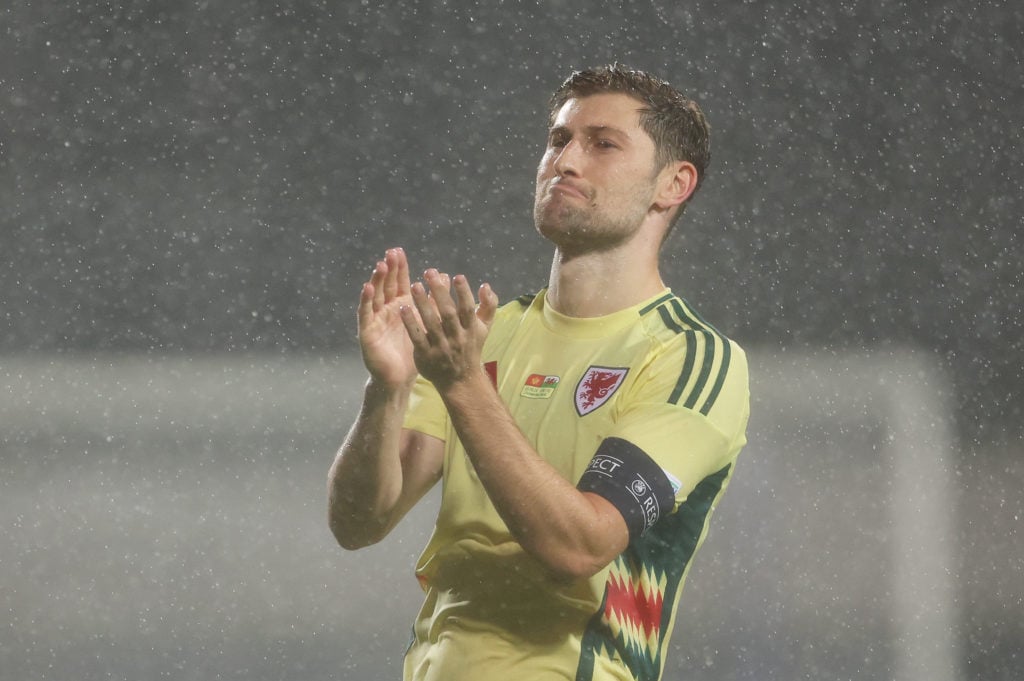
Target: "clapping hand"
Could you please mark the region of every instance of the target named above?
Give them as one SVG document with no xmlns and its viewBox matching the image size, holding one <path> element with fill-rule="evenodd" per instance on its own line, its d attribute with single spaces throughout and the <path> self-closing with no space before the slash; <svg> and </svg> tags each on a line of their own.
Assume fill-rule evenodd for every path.
<svg viewBox="0 0 1024 681">
<path fill-rule="evenodd" d="M 411 306 L 413 301 L 410 290 L 410 279 L 406 255 L 401 248 L 392 248 L 387 251 L 383 260 L 377 262 L 370 280 L 363 285 L 357 315 L 359 341 L 364 363 L 374 381 L 387 388 L 394 389 L 410 386 L 415 379 L 417 371 L 413 355 L 413 346 L 407 333 L 400 308 Z"/>
<path fill-rule="evenodd" d="M 430 268 L 424 275 L 424 282 L 412 284 L 409 290 L 412 304 L 401 304 L 400 309 L 407 336 L 412 343 L 415 364 L 421 374 L 441 389 L 481 371 L 481 348 L 488 333 L 498 305 L 498 298 L 487 283 L 479 288 L 479 305 L 475 300 L 465 275 L 450 276 Z"/>
</svg>

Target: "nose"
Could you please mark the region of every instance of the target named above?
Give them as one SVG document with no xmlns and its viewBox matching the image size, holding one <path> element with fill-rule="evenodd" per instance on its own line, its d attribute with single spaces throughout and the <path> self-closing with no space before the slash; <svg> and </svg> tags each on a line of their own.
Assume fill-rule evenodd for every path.
<svg viewBox="0 0 1024 681">
<path fill-rule="evenodd" d="M 568 175 L 578 176 L 581 165 L 581 155 L 583 151 L 582 147 L 578 141 L 574 140 L 570 140 L 561 149 L 554 158 L 553 165 L 554 170 L 559 176 Z"/>
</svg>

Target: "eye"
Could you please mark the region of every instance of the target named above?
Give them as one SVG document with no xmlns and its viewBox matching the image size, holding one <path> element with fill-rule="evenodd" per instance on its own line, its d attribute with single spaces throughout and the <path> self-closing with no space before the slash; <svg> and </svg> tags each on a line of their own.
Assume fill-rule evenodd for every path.
<svg viewBox="0 0 1024 681">
<path fill-rule="evenodd" d="M 609 139 L 604 138 L 600 138 L 595 141 L 595 146 L 600 149 L 615 149 L 619 148 L 616 143 Z"/>
<path fill-rule="evenodd" d="M 563 133 L 558 132 L 554 132 L 549 135 L 548 142 L 548 146 L 552 148 L 560 148 L 564 146 L 568 143 L 568 136 Z"/>
</svg>

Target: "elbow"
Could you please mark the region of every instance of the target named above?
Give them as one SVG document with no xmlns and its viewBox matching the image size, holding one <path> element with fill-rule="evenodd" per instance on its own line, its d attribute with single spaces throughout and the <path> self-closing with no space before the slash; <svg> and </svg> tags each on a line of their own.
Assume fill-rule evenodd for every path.
<svg viewBox="0 0 1024 681">
<path fill-rule="evenodd" d="M 355 551 L 373 544 L 361 538 L 356 537 L 349 533 L 332 528 L 332 533 L 338 545 L 343 549 L 347 551 Z"/>
<path fill-rule="evenodd" d="M 590 522 L 579 523 L 558 535 L 550 536 L 547 555 L 551 557 L 547 563 L 552 573 L 559 578 L 575 581 L 588 579 L 601 572 L 627 548 L 630 540 L 629 531 L 622 516 L 610 503 L 595 495 L 585 494 L 586 498 L 594 505 L 594 515 L 590 516 Z"/>
<path fill-rule="evenodd" d="M 331 514 L 328 519 L 328 524 L 331 532 L 336 541 L 341 548 L 348 551 L 355 551 L 378 543 L 383 537 L 385 533 L 381 532 L 372 532 L 370 527 L 365 525 L 358 527 L 353 523 L 342 520 Z"/>
<path fill-rule="evenodd" d="M 361 510 L 349 500 L 331 490 L 327 502 L 327 522 L 331 533 L 340 547 L 351 552 L 380 542 L 390 529 L 387 520 L 383 518 L 377 518 L 365 511 Z"/>
<path fill-rule="evenodd" d="M 542 564 L 554 579 L 561 582 L 571 582 L 589 579 L 602 571 L 625 550 L 628 544 L 628 534 L 624 530 L 620 533 L 602 534 L 592 538 L 588 541 L 577 535 L 576 541 L 566 540 L 567 535 L 553 535 L 539 542 L 520 541 L 523 548 Z"/>
<path fill-rule="evenodd" d="M 379 542 L 379 538 L 375 538 L 349 532 L 342 531 L 332 528 L 332 533 L 336 541 L 341 548 L 347 551 L 355 551 L 372 545 Z"/>
<path fill-rule="evenodd" d="M 614 557 L 589 552 L 578 548 L 574 550 L 563 545 L 550 547 L 546 551 L 542 548 L 531 552 L 544 566 L 553 579 L 558 582 L 567 583 L 589 579 L 604 569 Z"/>
<path fill-rule="evenodd" d="M 582 557 L 573 557 L 547 563 L 548 570 L 556 581 L 567 583 L 589 579 L 606 567 L 608 563 L 593 559 Z"/>
<path fill-rule="evenodd" d="M 339 546 L 346 551 L 356 551 L 360 549 L 365 548 L 373 544 L 374 542 L 353 539 L 335 534 L 335 537 Z"/>
</svg>

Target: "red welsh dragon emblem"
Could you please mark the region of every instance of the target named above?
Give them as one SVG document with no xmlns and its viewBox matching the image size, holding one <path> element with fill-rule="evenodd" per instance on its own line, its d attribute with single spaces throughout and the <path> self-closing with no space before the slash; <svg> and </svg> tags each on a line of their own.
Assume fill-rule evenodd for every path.
<svg viewBox="0 0 1024 681">
<path fill-rule="evenodd" d="M 585 415 L 596 409 L 605 403 L 619 387 L 627 374 L 629 368 L 615 368 L 591 366 L 585 373 L 577 385 L 575 393 L 575 404 L 577 412 L 581 416 Z"/>
</svg>

